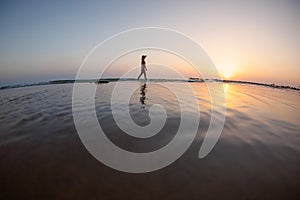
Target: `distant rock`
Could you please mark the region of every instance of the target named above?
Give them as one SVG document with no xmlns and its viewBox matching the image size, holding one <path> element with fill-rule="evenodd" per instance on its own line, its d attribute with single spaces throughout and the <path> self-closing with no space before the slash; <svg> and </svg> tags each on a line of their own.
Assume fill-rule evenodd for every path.
<svg viewBox="0 0 300 200">
<path fill-rule="evenodd" d="M 98 84 L 102 84 L 109 83 L 109 81 L 107 80 L 99 80 L 95 82 Z"/>
</svg>

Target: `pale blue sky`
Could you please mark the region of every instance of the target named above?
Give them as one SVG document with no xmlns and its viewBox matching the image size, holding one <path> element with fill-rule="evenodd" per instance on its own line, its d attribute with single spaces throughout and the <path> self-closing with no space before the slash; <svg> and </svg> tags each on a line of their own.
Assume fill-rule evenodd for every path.
<svg viewBox="0 0 300 200">
<path fill-rule="evenodd" d="M 0 6 L 0 84 L 31 82 L 54 79 L 73 78 L 81 62 L 88 52 L 97 44 L 112 35 L 128 29 L 149 26 L 169 28 L 179 31 L 192 38 L 204 48 L 221 71 L 231 70 L 237 76 L 233 77 L 239 79 L 288 84 L 299 84 L 300 66 L 300 38 L 300 1 L 294 0 L 238 1 L 234 0 L 228 1 L 215 0 L 209 1 L 84 1 L 5 1 L 1 0 Z"/>
</svg>

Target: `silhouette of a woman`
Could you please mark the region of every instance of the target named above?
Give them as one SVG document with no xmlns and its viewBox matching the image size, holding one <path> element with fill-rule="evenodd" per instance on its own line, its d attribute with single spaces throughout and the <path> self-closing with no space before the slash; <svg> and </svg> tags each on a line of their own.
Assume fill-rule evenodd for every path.
<svg viewBox="0 0 300 200">
<path fill-rule="evenodd" d="M 147 72 L 146 64 L 145 60 L 147 56 L 146 55 L 142 55 L 141 60 L 141 72 L 139 76 L 138 77 L 138 81 L 143 74 L 144 74 L 145 81 L 146 79 L 147 81 L 146 70 Z"/>
</svg>

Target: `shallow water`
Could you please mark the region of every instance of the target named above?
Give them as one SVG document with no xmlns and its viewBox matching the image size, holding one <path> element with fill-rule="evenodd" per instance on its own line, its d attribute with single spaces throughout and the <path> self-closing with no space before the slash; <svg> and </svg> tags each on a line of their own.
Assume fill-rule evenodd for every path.
<svg viewBox="0 0 300 200">
<path fill-rule="evenodd" d="M 205 83 L 190 83 L 196 94 L 199 110 L 194 110 L 188 107 L 184 110 L 191 113 L 200 111 L 201 116 L 198 134 L 192 145 L 183 156 L 166 168 L 154 172 L 142 174 L 130 174 L 117 171 L 105 166 L 90 155 L 82 144 L 76 131 L 72 114 L 72 84 L 50 85 L 11 89 L 0 91 L 0 173 L 1 199 L 11 199 L 16 198 L 29 199 L 52 198 L 65 199 L 101 198 L 114 199 L 148 199 L 163 198 L 180 199 L 184 198 L 195 199 L 218 199 L 222 198 L 243 199 L 282 199 L 299 197 L 300 169 L 300 92 L 251 85 L 231 84 L 224 84 L 227 108 L 225 125 L 220 139 L 210 154 L 203 159 L 198 159 L 198 153 L 209 123 L 211 110 L 210 97 Z M 173 93 L 166 88 L 157 83 L 146 83 L 130 81 L 121 83 L 128 87 L 137 87 L 130 100 L 130 115 L 139 126 L 144 126 L 150 123 L 149 108 L 154 104 L 160 104 L 165 108 L 169 118 L 162 130 L 156 135 L 151 138 L 143 139 L 126 135 L 118 127 L 112 118 L 110 105 L 111 93 L 116 83 L 103 84 L 98 86 L 95 101 L 97 116 L 107 136 L 117 145 L 124 149 L 135 152 L 146 152 L 158 149 L 169 143 L 174 138 L 180 122 L 180 107 Z M 165 83 L 170 87 L 176 87 L 185 97 L 187 105 L 191 102 L 190 96 L 181 88 L 183 83 Z M 81 83 L 88 87 L 93 87 L 93 83 Z M 124 106 L 121 102 L 117 106 L 121 111 Z M 82 113 L 91 111 L 82 106 Z M 221 83 L 209 83 L 215 85 Z"/>
</svg>

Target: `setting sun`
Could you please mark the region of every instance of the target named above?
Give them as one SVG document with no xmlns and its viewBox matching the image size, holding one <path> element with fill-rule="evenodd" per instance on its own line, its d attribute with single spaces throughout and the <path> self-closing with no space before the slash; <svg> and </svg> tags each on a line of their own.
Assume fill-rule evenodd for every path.
<svg viewBox="0 0 300 200">
<path fill-rule="evenodd" d="M 230 72 L 226 72 L 223 74 L 224 78 L 229 79 L 231 77 L 231 73 Z"/>
<path fill-rule="evenodd" d="M 219 73 L 221 77 L 222 78 L 228 79 L 233 77 L 231 76 L 233 76 L 235 71 L 233 66 L 231 65 L 225 65 L 217 67 L 218 71 L 219 69 Z"/>
</svg>

